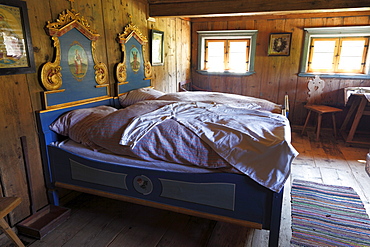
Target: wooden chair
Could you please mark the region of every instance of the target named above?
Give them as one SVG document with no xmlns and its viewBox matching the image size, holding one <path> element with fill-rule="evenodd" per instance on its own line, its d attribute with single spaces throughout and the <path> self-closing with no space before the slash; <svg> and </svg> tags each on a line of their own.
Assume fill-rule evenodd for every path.
<svg viewBox="0 0 370 247">
<path fill-rule="evenodd" d="M 325 105 L 317 104 L 317 102 L 321 101 L 322 90 L 325 86 L 325 82 L 316 75 L 314 79 L 309 81 L 308 84 L 309 93 L 308 102 L 305 108 L 309 110 L 302 130 L 301 135 L 303 135 L 308 123 L 312 112 L 318 113 L 317 114 L 316 140 L 318 141 L 319 139 L 321 129 L 322 115 L 331 113 L 332 117 L 334 136 L 338 135 L 337 134 L 337 129 L 336 124 L 335 113 L 343 111 L 341 109 Z"/>
<path fill-rule="evenodd" d="M 14 231 L 13 231 L 5 220 L 4 217 L 8 214 L 21 203 L 21 198 L 17 197 L 0 197 L 0 227 L 5 234 L 19 247 L 24 247 L 24 245 L 18 237 Z"/>
</svg>

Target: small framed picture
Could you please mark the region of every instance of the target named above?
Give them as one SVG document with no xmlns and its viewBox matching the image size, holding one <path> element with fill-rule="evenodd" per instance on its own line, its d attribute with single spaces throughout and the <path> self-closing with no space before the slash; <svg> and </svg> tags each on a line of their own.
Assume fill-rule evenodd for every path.
<svg viewBox="0 0 370 247">
<path fill-rule="evenodd" d="M 156 30 L 151 30 L 151 58 L 152 66 L 164 65 L 164 32 Z"/>
<path fill-rule="evenodd" d="M 1 19 L 0 30 L 0 75 L 2 75 L 32 73 L 36 72 L 34 60 L 28 16 L 26 2 L 17 0 L 0 0 L 0 15 Z"/>
<path fill-rule="evenodd" d="M 269 57 L 270 56 L 289 56 L 290 54 L 291 37 L 291 33 L 271 33 L 270 36 L 268 52 Z"/>
</svg>

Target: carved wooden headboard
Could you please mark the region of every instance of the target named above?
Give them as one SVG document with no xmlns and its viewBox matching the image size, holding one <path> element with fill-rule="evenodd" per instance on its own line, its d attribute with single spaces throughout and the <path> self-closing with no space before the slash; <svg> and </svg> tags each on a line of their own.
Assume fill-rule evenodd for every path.
<svg viewBox="0 0 370 247">
<path fill-rule="evenodd" d="M 44 108 L 47 109 L 89 101 L 96 99 L 101 99 L 109 96 L 108 69 L 104 63 L 97 61 L 95 54 L 96 42 L 100 35 L 94 30 L 90 26 L 86 19 L 73 9 L 73 2 L 71 2 L 71 9 L 63 11 L 55 22 L 48 22 L 46 26 L 47 33 L 52 39 L 54 43 L 55 53 L 55 60 L 47 63 L 43 65 L 41 73 L 41 80 L 46 91 L 43 92 Z"/>
<path fill-rule="evenodd" d="M 119 95 L 128 91 L 140 88 L 151 86 L 151 78 L 152 70 L 150 62 L 145 58 L 146 54 L 146 48 L 148 40 L 136 26 L 131 22 L 124 28 L 124 32 L 118 35 L 117 41 L 121 44 L 122 57 L 122 61 L 118 63 L 116 68 L 117 88 L 118 95 Z"/>
</svg>

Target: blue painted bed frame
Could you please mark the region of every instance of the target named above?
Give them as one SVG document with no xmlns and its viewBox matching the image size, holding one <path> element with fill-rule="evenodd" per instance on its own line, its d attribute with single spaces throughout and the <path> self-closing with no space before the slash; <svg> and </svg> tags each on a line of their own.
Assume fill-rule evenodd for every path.
<svg viewBox="0 0 370 247">
<path fill-rule="evenodd" d="M 59 205 L 57 188 L 64 188 L 98 195 L 173 211 L 210 219 L 234 223 L 254 228 L 270 230 L 269 237 L 269 246 L 278 246 L 282 204 L 283 191 L 276 193 L 258 184 L 245 175 L 224 173 L 193 173 L 167 172 L 154 169 L 130 167 L 130 159 L 127 159 L 127 164 L 111 163 L 102 162 L 97 160 L 85 158 L 81 156 L 49 144 L 66 139 L 49 130 L 49 125 L 63 113 L 77 109 L 93 107 L 100 105 L 118 106 L 117 98 L 107 98 L 102 100 L 53 110 L 45 110 L 37 113 L 37 118 L 42 148 L 43 161 L 49 199 L 52 204 Z M 163 194 L 167 181 L 179 181 L 191 186 L 221 184 L 231 185 L 234 189 L 233 202 L 233 208 L 229 209 L 197 202 L 191 202 Z M 152 184 L 152 191 L 148 194 L 139 192 L 134 186 L 134 181 L 138 176 L 148 178 Z M 92 172 L 89 178 L 80 177 L 78 169 L 86 169 Z M 100 177 L 99 173 L 110 174 L 106 181 L 100 181 L 94 182 L 94 177 Z M 215 189 L 214 193 L 209 193 L 210 200 L 219 200 L 217 187 L 209 187 Z"/>
<path fill-rule="evenodd" d="M 42 79 L 44 85 L 49 91 L 44 93 L 48 103 L 46 107 L 54 108 L 36 113 L 38 125 L 46 183 L 50 203 L 58 205 L 59 201 L 57 188 L 64 188 L 98 195 L 187 214 L 211 219 L 239 224 L 254 228 L 270 230 L 269 241 L 269 246 L 278 246 L 283 194 L 283 190 L 278 194 L 258 184 L 245 175 L 226 173 L 192 173 L 170 172 L 147 168 L 139 168 L 131 166 L 138 160 L 128 158 L 126 163 L 109 163 L 83 157 L 52 145 L 53 142 L 60 141 L 66 138 L 55 133 L 49 129 L 49 125 L 65 112 L 77 109 L 95 107 L 101 105 L 119 106 L 118 99 L 106 96 L 108 85 L 102 80 L 98 86 L 92 78 L 96 76 L 95 72 L 91 69 L 83 80 L 76 82 L 68 68 L 66 53 L 62 52 L 62 71 L 64 80 L 62 88 L 59 62 L 60 58 L 44 67 L 42 71 L 46 71 Z M 130 50 L 133 44 L 139 47 L 138 51 L 144 50 L 141 46 L 147 40 L 131 22 L 124 30 L 121 41 L 126 45 L 125 50 L 127 74 L 125 76 L 127 80 L 119 84 L 117 88 L 119 94 L 135 89 L 152 85 L 146 75 L 151 73 L 149 64 L 142 57 L 142 65 L 146 65 L 147 70 L 132 71 L 130 64 Z M 55 42 L 60 39 L 63 48 L 78 39 L 82 45 L 85 41 L 83 35 L 89 40 L 95 40 L 99 35 L 91 30 L 87 24 L 77 19 L 70 23 L 65 23 L 60 20 L 68 20 L 77 16 L 71 2 L 71 10 L 62 12 L 56 22 L 48 23 L 49 34 Z M 55 83 L 51 72 L 60 79 L 58 88 L 47 88 Z M 143 187 L 137 185 L 143 180 L 149 184 Z M 96 64 L 91 55 L 87 64 Z M 72 83 L 71 90 L 67 90 L 69 83 Z M 86 45 L 85 49 L 89 50 L 90 45 Z M 204 191 L 201 196 L 197 191 Z M 103 73 L 105 79 L 108 73 Z M 98 93 L 92 92 L 95 88 Z M 79 93 L 87 93 L 87 96 Z M 52 101 L 58 96 L 58 100 Z"/>
</svg>

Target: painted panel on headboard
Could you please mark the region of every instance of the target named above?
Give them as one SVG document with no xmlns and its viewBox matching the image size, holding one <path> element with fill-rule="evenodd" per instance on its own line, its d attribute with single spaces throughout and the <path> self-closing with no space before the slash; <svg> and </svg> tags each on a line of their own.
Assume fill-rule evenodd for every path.
<svg viewBox="0 0 370 247">
<path fill-rule="evenodd" d="M 85 18 L 78 13 L 73 8 L 70 10 L 66 10 L 60 14 L 56 22 L 48 22 L 46 27 L 48 34 L 52 37 L 56 51 L 55 61 L 46 63 L 42 69 L 41 75 L 42 83 L 47 91 L 43 92 L 45 109 L 48 109 L 92 100 L 104 98 L 109 96 L 108 71 L 107 66 L 103 63 L 96 61 L 95 52 L 95 43 L 100 35 L 95 31 L 91 29 Z"/>
<path fill-rule="evenodd" d="M 145 59 L 145 52 L 146 46 L 148 42 L 147 38 L 143 35 L 135 25 L 130 22 L 125 28 L 123 33 L 118 35 L 118 41 L 121 45 L 122 55 L 122 61 L 117 65 L 116 76 L 118 81 L 117 84 L 117 89 L 118 95 L 135 89 L 151 86 L 151 81 L 150 79 L 152 71 L 151 70 L 151 65 L 149 61 Z"/>
</svg>

